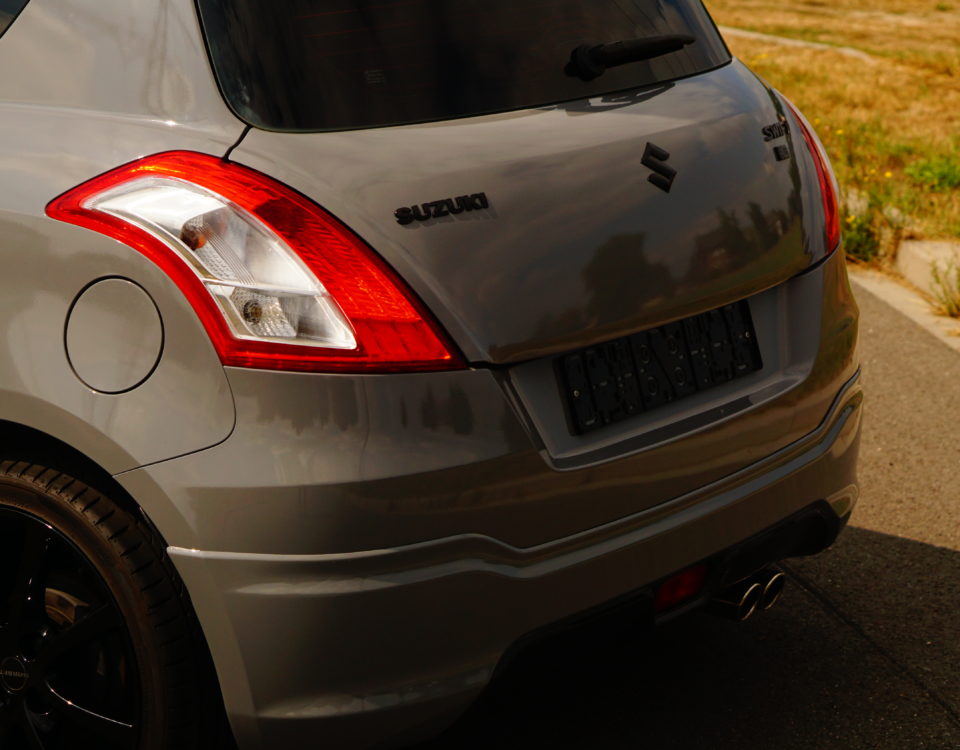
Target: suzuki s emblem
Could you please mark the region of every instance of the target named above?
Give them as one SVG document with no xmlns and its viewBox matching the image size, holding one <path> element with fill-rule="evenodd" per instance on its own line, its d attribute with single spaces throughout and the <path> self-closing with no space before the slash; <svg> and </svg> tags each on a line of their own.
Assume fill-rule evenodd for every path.
<svg viewBox="0 0 960 750">
<path fill-rule="evenodd" d="M 676 170 L 666 164 L 670 157 L 670 153 L 652 143 L 647 143 L 641 162 L 655 173 L 648 176 L 648 181 L 669 194 L 677 174 Z"/>
</svg>

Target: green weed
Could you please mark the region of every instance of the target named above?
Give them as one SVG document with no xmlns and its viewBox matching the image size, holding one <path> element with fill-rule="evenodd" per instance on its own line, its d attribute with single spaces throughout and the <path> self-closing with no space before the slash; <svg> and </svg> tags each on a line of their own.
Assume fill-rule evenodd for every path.
<svg viewBox="0 0 960 750">
<path fill-rule="evenodd" d="M 920 185 L 934 191 L 946 191 L 960 188 L 960 159 L 950 155 L 936 155 L 929 158 L 916 161 L 906 166 L 905 173 Z"/>
<path fill-rule="evenodd" d="M 933 279 L 932 293 L 937 303 L 940 312 L 951 317 L 960 317 L 960 265 L 955 261 L 949 261 L 944 268 L 938 263 L 934 263 L 931 268 Z"/>
<path fill-rule="evenodd" d="M 844 213 L 845 218 L 843 234 L 844 248 L 847 257 L 865 263 L 872 263 L 880 259 L 882 245 L 881 240 L 882 231 L 881 226 L 882 217 L 876 206 L 872 203 L 861 213 L 855 213 L 851 208 L 845 208 Z"/>
<path fill-rule="evenodd" d="M 807 114 L 831 157 L 841 186 L 847 191 L 880 196 L 881 218 L 868 221 L 855 201 L 849 206 L 861 222 L 849 228 L 853 253 L 886 256 L 893 253 L 892 241 L 901 232 L 928 239 L 957 237 L 960 224 L 960 86 L 960 47 L 955 23 L 947 23 L 956 16 L 960 0 L 832 0 L 828 3 L 810 0 L 706 0 L 711 11 L 723 25 L 853 48 L 873 54 L 874 63 L 825 50 L 781 45 L 774 42 L 731 35 L 727 38 L 733 52 L 790 98 Z M 953 6 L 949 14 L 933 10 L 936 3 Z"/>
</svg>

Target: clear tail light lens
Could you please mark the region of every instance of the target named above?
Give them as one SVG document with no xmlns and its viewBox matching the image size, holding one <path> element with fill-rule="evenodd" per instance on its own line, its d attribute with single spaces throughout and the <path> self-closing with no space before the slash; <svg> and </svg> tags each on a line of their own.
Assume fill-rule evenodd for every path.
<svg viewBox="0 0 960 750">
<path fill-rule="evenodd" d="M 174 280 L 195 309 L 225 365 L 311 371 L 411 371 L 453 369 L 465 364 L 421 304 L 393 271 L 349 229 L 300 194 L 257 171 L 207 155 L 188 152 L 168 152 L 134 162 L 90 180 L 49 203 L 47 215 L 106 234 L 145 254 Z"/>
<path fill-rule="evenodd" d="M 840 216 L 837 183 L 827 154 L 809 122 L 789 100 L 778 92 L 779 96 L 790 110 L 799 126 L 804 140 L 816 168 L 823 205 L 825 221 L 825 231 L 826 251 L 829 255 L 838 248 L 841 239 Z"/>
<path fill-rule="evenodd" d="M 81 203 L 84 208 L 105 213 L 140 227 L 177 249 L 219 306 L 233 336 L 239 339 L 270 341 L 340 350 L 354 350 L 358 346 L 352 328 L 324 286 L 287 245 L 248 212 L 206 189 L 168 177 L 143 177 L 90 197 Z"/>
</svg>

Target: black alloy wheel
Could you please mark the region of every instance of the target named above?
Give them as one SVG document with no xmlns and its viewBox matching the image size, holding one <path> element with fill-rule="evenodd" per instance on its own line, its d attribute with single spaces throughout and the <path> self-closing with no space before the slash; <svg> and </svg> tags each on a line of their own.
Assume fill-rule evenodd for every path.
<svg viewBox="0 0 960 750">
<path fill-rule="evenodd" d="M 7 750 L 209 750 L 232 745 L 210 660 L 188 596 L 166 552 L 165 544 L 134 505 L 119 503 L 69 475 L 30 462 L 0 461 L 0 749 Z"/>
<path fill-rule="evenodd" d="M 136 748 L 138 742 L 140 695 L 137 663 L 122 614 L 106 585 L 92 565 L 69 539 L 42 519 L 16 509 L 0 508 L 0 598 L 5 601 L 0 618 L 0 719 L 25 748 L 43 749 L 67 747 Z"/>
</svg>

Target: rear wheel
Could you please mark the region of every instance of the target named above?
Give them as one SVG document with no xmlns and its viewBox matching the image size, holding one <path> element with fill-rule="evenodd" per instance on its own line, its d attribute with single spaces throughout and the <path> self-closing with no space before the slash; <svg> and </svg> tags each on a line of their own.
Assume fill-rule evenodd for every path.
<svg viewBox="0 0 960 750">
<path fill-rule="evenodd" d="M 184 750 L 201 746 L 201 714 L 211 714 L 212 679 L 187 597 L 158 537 L 144 520 L 80 481 L 51 469 L 23 462 L 0 461 L 0 747 L 35 750 L 80 750 L 84 748 L 132 750 Z"/>
</svg>

